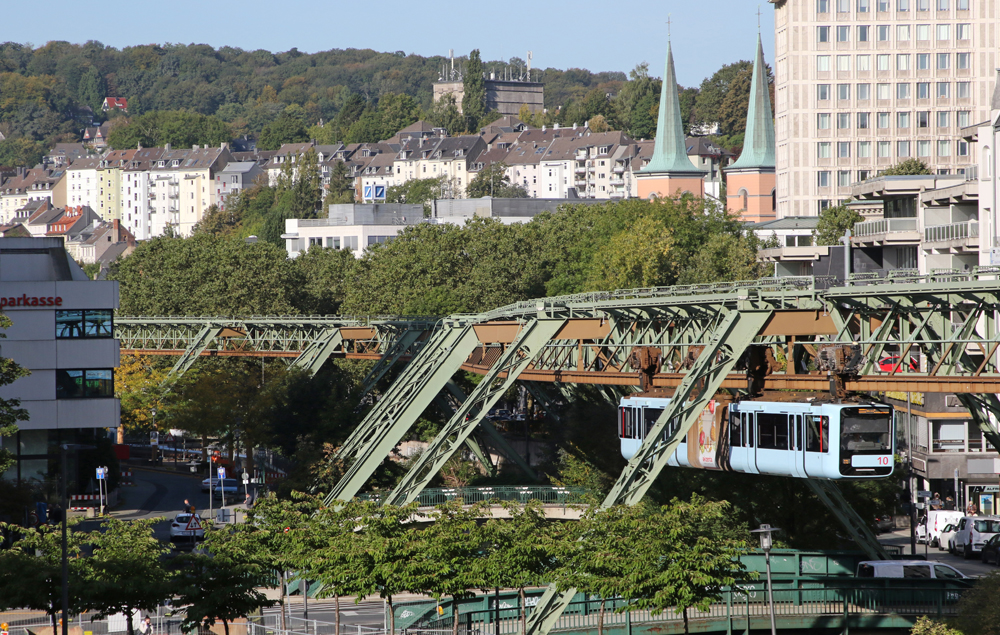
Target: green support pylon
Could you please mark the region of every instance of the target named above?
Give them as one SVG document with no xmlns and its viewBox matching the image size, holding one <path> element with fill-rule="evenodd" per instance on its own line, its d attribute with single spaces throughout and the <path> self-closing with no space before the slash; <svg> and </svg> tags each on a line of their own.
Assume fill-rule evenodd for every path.
<svg viewBox="0 0 1000 635">
<path fill-rule="evenodd" d="M 212 324 L 208 324 L 200 329 L 197 335 L 191 341 L 185 351 L 170 370 L 169 375 L 183 375 L 194 363 L 212 340 L 216 338 L 222 330 L 222 327 Z"/>
<path fill-rule="evenodd" d="M 399 442 L 479 343 L 471 324 L 463 323 L 442 327 L 441 337 L 432 338 L 434 344 L 426 346 L 391 387 L 352 435 L 351 446 L 343 447 L 337 457 L 349 464 L 346 473 L 326 497 L 326 505 L 336 500 L 349 500 L 355 496 L 390 452 Z"/>
<path fill-rule="evenodd" d="M 730 310 L 714 327 L 707 330 L 710 339 L 690 370 L 681 381 L 670 402 L 646 436 L 640 448 L 630 461 L 602 504 L 602 509 L 619 504 L 633 505 L 638 503 L 657 477 L 688 431 L 695 423 L 747 347 L 752 343 L 773 313 L 769 310 Z M 546 635 L 554 626 L 576 593 L 575 589 L 560 592 L 552 584 L 539 600 L 529 617 L 525 635 Z"/>
<path fill-rule="evenodd" d="M 834 514 L 868 558 L 875 560 L 887 560 L 891 559 L 877 539 L 866 521 L 858 514 L 844 497 L 835 481 L 806 478 L 806 482 L 813 491 Z"/>
<path fill-rule="evenodd" d="M 323 365 L 334 351 L 343 343 L 343 338 L 339 327 L 326 329 L 312 342 L 311 342 L 290 365 L 294 368 L 300 368 L 306 371 L 313 377 L 317 374 Z"/>
<path fill-rule="evenodd" d="M 549 320 L 533 319 L 525 323 L 515 339 L 493 365 L 468 398 L 463 402 L 454 415 L 421 455 L 396 487 L 383 502 L 390 505 L 403 505 L 412 502 L 483 420 L 493 406 L 546 344 L 564 324 L 564 320 Z"/>
<path fill-rule="evenodd" d="M 386 352 L 369 372 L 363 380 L 359 400 L 368 394 L 376 384 L 411 346 L 427 331 L 423 329 L 408 329 L 401 333 L 392 343 Z"/>
</svg>

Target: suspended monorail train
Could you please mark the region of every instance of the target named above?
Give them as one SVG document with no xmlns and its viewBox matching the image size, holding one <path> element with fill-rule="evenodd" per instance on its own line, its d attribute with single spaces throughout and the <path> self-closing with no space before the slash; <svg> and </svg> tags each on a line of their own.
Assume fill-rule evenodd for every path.
<svg viewBox="0 0 1000 635">
<path fill-rule="evenodd" d="M 872 401 L 854 403 L 745 401 L 723 404 L 712 400 L 668 461 L 668 465 L 703 469 L 821 479 L 865 479 L 888 477 L 893 471 L 894 416 L 892 406 Z M 622 457 L 631 459 L 662 412 L 670 402 L 670 398 L 645 393 L 624 397 L 620 402 L 618 428 Z"/>
</svg>

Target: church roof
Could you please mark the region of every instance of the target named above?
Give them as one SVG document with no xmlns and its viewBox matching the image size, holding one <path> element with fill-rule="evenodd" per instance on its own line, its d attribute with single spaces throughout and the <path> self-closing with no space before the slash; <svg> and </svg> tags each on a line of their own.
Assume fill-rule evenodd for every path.
<svg viewBox="0 0 1000 635">
<path fill-rule="evenodd" d="M 758 35 L 757 50 L 751 82 L 751 92 L 748 109 L 746 130 L 742 152 L 738 160 L 729 167 L 729 169 L 753 168 L 775 168 L 775 135 L 770 100 L 767 74 L 760 35 Z"/>
<path fill-rule="evenodd" d="M 687 155 L 685 130 L 682 122 L 677 87 L 676 75 L 670 42 L 668 45 L 665 73 L 661 89 L 657 128 L 652 158 L 647 166 L 639 172 L 644 173 L 652 173 L 675 172 L 691 174 L 704 172 L 692 164 Z"/>
</svg>

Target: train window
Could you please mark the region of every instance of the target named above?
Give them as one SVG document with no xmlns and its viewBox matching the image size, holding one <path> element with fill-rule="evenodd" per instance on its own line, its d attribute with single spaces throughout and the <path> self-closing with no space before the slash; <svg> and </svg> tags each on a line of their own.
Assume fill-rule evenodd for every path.
<svg viewBox="0 0 1000 635">
<path fill-rule="evenodd" d="M 733 413 L 730 418 L 729 441 L 731 447 L 742 447 L 743 443 L 742 436 L 741 415 L 738 413 Z"/>
<path fill-rule="evenodd" d="M 791 449 L 796 450 L 801 450 L 803 446 L 802 443 L 802 415 L 793 415 L 792 420 L 794 423 L 791 435 Z"/>
<path fill-rule="evenodd" d="M 789 417 L 785 414 L 763 413 L 758 413 L 757 418 L 758 440 L 758 447 L 762 449 L 768 449 L 789 450 Z"/>
<path fill-rule="evenodd" d="M 655 424 L 659 417 L 663 412 L 663 408 L 646 408 L 643 410 L 644 424 L 644 428 L 642 432 L 642 438 L 646 437 Z"/>
<path fill-rule="evenodd" d="M 855 453 L 888 453 L 891 449 L 890 431 L 891 423 L 891 411 L 860 408 L 846 408 L 842 410 L 841 433 L 841 442 L 842 450 Z"/>
<path fill-rule="evenodd" d="M 806 441 L 806 451 L 815 452 L 827 453 L 829 450 L 829 418 L 825 416 L 805 415 Z"/>
<path fill-rule="evenodd" d="M 625 438 L 630 439 L 635 438 L 635 434 L 633 422 L 634 415 L 633 414 L 635 409 L 626 407 L 619 408 L 620 416 L 620 438 Z"/>
<path fill-rule="evenodd" d="M 743 423 L 743 437 L 745 441 L 744 445 L 747 447 L 754 447 L 753 420 L 753 413 L 742 413 Z"/>
</svg>

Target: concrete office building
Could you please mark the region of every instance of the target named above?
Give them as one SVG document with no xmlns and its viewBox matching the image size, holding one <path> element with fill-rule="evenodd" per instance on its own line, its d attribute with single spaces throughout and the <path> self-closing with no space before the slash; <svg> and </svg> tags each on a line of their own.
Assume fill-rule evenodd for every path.
<svg viewBox="0 0 1000 635">
<path fill-rule="evenodd" d="M 119 345 L 113 334 L 113 312 L 118 306 L 118 283 L 114 281 L 92 281 L 67 253 L 60 238 L 0 238 L 0 309 L 13 321 L 0 344 L 0 354 L 29 370 L 30 374 L 0 388 L 0 398 L 17 398 L 31 418 L 17 423 L 19 430 L 14 436 L 0 439 L 0 443 L 17 457 L 15 465 L 4 477 L 21 481 L 45 481 L 58 475 L 60 445 L 67 443 L 91 444 L 119 426 L 120 405 L 114 394 L 114 368 L 119 365 Z M 73 489 L 76 454 L 71 452 L 70 485 Z"/>
<path fill-rule="evenodd" d="M 976 162 L 959 130 L 988 118 L 997 58 L 1000 9 L 994 0 L 770 0 L 775 6 L 776 60 L 775 109 L 778 217 L 817 215 L 822 209 L 850 198 L 852 183 L 860 182 L 901 161 L 914 157 L 927 163 L 935 174 L 963 173 Z"/>
</svg>

